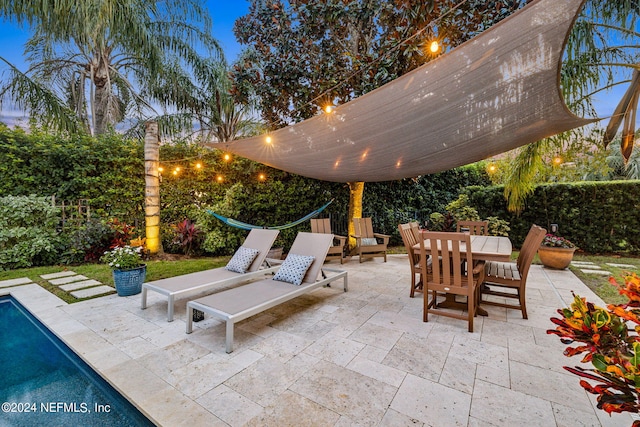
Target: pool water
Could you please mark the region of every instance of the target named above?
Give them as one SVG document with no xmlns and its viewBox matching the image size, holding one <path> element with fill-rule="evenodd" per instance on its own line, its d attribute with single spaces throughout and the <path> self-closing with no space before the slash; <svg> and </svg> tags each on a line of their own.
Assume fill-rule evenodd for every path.
<svg viewBox="0 0 640 427">
<path fill-rule="evenodd" d="M 0 417 L 0 427 L 9 426 L 151 426 L 155 425 L 100 376 L 13 298 L 7 295 L 0 298 L 0 402 L 2 406 Z"/>
</svg>

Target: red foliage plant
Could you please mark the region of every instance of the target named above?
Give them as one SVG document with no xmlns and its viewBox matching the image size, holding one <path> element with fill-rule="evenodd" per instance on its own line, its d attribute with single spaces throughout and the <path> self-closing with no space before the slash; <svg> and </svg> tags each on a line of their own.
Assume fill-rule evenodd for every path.
<svg viewBox="0 0 640 427">
<path fill-rule="evenodd" d="M 626 304 L 608 305 L 606 309 L 597 306 L 574 294 L 574 300 L 570 308 L 558 309 L 561 318 L 551 318 L 552 323 L 557 324 L 556 329 L 548 330 L 547 333 L 558 335 L 564 344 L 581 343 L 580 345 L 567 347 L 563 353 L 569 357 L 579 354 L 584 354 L 582 362 L 590 362 L 594 368 L 588 369 L 577 366 L 573 368 L 565 366 L 566 370 L 581 377 L 580 384 L 587 392 L 597 395 L 597 407 L 609 413 L 633 412 L 640 413 L 640 279 L 636 274 L 628 274 L 625 278 L 625 285 L 619 285 L 612 277 L 609 282 L 618 287 L 619 293 L 628 297 L 630 301 Z M 633 421 L 633 427 L 640 427 L 640 421 Z"/>
<path fill-rule="evenodd" d="M 108 223 L 109 227 L 113 230 L 115 234 L 110 244 L 110 249 L 113 249 L 117 247 L 123 247 L 128 245 L 133 236 L 133 234 L 135 227 L 128 224 L 117 219 L 118 218 L 112 218 Z"/>
</svg>

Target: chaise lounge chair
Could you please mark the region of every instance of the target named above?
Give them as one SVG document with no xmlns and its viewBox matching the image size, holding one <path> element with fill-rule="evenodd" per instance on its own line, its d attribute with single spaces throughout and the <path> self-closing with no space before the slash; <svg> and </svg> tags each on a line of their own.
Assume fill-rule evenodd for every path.
<svg viewBox="0 0 640 427">
<path fill-rule="evenodd" d="M 334 236 L 330 234 L 299 232 L 286 258 L 274 278 L 256 281 L 243 286 L 233 288 L 191 301 L 187 302 L 187 317 L 186 332 L 191 334 L 193 325 L 192 314 L 194 309 L 226 321 L 226 352 L 230 354 L 233 350 L 234 328 L 235 323 L 318 288 L 338 279 L 342 278 L 344 291 L 348 291 L 347 272 L 322 267 L 327 253 Z M 311 262 L 306 271 L 304 261 Z M 333 273 L 328 276 L 324 274 L 328 271 Z M 322 271 L 322 279 L 317 279 Z"/>
<path fill-rule="evenodd" d="M 173 277 L 145 283 L 142 286 L 142 297 L 141 308 L 145 309 L 147 305 L 147 291 L 154 291 L 168 297 L 168 322 L 173 321 L 175 297 L 182 297 L 208 291 L 213 289 L 240 284 L 260 278 L 265 274 L 277 271 L 279 266 L 261 268 L 266 259 L 267 255 L 279 232 L 278 230 L 262 229 L 252 229 L 241 246 L 227 266 Z M 249 259 L 253 253 L 252 262 L 244 258 L 245 267 L 234 262 L 234 260 L 242 258 L 247 252 Z M 246 268 L 247 262 L 252 263 Z"/>
</svg>

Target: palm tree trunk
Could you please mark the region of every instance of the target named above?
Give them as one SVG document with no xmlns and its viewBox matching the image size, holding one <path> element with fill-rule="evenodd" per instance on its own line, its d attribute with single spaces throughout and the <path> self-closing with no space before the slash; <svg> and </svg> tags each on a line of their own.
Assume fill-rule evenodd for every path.
<svg viewBox="0 0 640 427">
<path fill-rule="evenodd" d="M 362 218 L 362 205 L 364 190 L 364 182 L 348 182 L 350 198 L 349 200 L 348 221 L 349 247 L 352 249 L 356 247 L 356 239 L 350 236 L 355 235 L 355 231 L 353 222 L 353 218 Z"/>
<path fill-rule="evenodd" d="M 146 247 L 150 254 L 162 253 L 162 248 L 160 236 L 160 194 L 159 187 L 160 183 L 159 174 L 159 145 L 158 126 L 157 122 L 150 121 L 146 123 L 146 129 L 144 149 L 145 161 L 145 213 L 146 235 Z"/>
</svg>

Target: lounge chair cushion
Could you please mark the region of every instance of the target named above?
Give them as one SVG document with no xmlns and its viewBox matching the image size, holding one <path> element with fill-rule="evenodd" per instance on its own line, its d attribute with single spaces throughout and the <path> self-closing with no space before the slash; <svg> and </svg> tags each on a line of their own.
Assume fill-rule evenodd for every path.
<svg viewBox="0 0 640 427">
<path fill-rule="evenodd" d="M 295 285 L 299 285 L 301 284 L 308 269 L 314 260 L 315 256 L 305 256 L 289 253 L 280 268 L 273 278 L 273 280 L 281 281 L 291 283 Z"/>
<path fill-rule="evenodd" d="M 364 246 L 370 246 L 377 245 L 378 243 L 377 239 L 375 238 L 362 238 L 361 241 L 361 245 Z"/>
<path fill-rule="evenodd" d="M 226 270 L 243 274 L 246 272 L 258 254 L 259 250 L 242 246 L 240 246 L 231 259 L 225 267 Z"/>
</svg>

